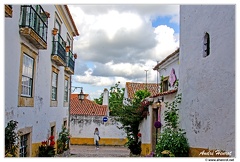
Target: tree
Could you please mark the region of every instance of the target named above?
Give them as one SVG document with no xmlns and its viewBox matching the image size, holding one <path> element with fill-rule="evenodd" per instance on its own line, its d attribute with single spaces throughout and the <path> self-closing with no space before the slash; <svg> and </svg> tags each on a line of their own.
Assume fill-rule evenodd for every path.
<svg viewBox="0 0 240 162">
<path fill-rule="evenodd" d="M 139 90 L 134 94 L 134 98 L 128 103 L 130 104 L 124 105 L 121 109 L 117 109 L 116 114 L 118 117 L 116 120 L 122 123 L 122 125 L 121 129 L 124 129 L 127 135 L 128 141 L 126 144 L 130 150 L 132 154 L 133 154 L 137 155 L 141 153 L 141 141 L 138 141 L 139 125 L 140 123 L 143 119 L 141 107 L 142 106 L 142 102 L 146 97 L 150 96 L 150 92 L 149 92 L 146 90 Z"/>
<path fill-rule="evenodd" d="M 94 98 L 94 102 L 100 105 L 102 105 L 103 101 L 103 93 L 102 93 L 99 98 Z"/>
<path fill-rule="evenodd" d="M 110 114 L 111 116 L 115 116 L 119 115 L 117 113 L 119 109 L 121 110 L 123 106 L 123 100 L 125 88 L 119 88 L 119 86 L 120 82 L 117 83 L 113 86 L 110 88 L 109 99 L 109 106 Z"/>
<path fill-rule="evenodd" d="M 112 116 L 116 116 L 117 114 L 116 115 L 117 110 L 122 108 L 123 104 L 123 102 L 124 92 L 125 88 L 120 88 L 119 86 L 120 82 L 117 83 L 109 89 L 109 105 L 110 115 Z M 100 104 L 98 105 L 102 105 L 103 101 L 103 92 L 100 97 L 98 99 L 96 98 L 94 99 L 95 103 Z"/>
</svg>

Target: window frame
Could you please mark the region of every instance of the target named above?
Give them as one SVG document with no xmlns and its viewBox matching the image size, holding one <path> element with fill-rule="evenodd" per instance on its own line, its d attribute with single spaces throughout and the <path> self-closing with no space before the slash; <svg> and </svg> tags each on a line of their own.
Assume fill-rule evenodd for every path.
<svg viewBox="0 0 240 162">
<path fill-rule="evenodd" d="M 19 155 L 19 157 L 27 157 L 28 153 L 28 149 L 29 145 L 28 147 L 29 139 L 29 135 L 30 135 L 28 132 L 27 134 L 21 135 L 20 138 Z M 21 138 L 24 137 L 24 139 Z M 22 150 L 24 151 L 21 151 Z M 23 155 L 25 156 L 22 156 Z"/>
<path fill-rule="evenodd" d="M 21 52 L 20 57 L 19 72 L 18 95 L 18 107 L 34 107 L 34 102 L 35 84 L 36 64 L 37 64 L 36 62 L 38 54 L 32 49 L 30 47 L 23 43 L 21 43 Z M 24 55 L 26 55 L 32 58 L 33 60 L 32 78 L 31 85 L 31 96 L 24 95 L 24 93 L 22 96 L 22 91 L 23 69 L 24 59 Z"/>
<path fill-rule="evenodd" d="M 32 97 L 33 85 L 34 65 L 34 59 L 30 56 L 24 52 L 23 56 L 22 73 L 22 83 L 21 96 L 26 97 Z M 24 59 L 26 58 L 31 59 L 32 61 L 32 65 L 31 76 L 26 76 L 29 75 L 24 73 L 29 70 L 29 67 L 26 67 L 24 68 L 25 61 L 28 61 Z M 28 94 L 23 94 L 23 86 L 28 86 L 26 87 L 27 89 L 29 88 L 31 89 L 26 91 L 30 93 Z M 23 78 L 26 78 L 30 80 L 28 82 L 30 83 L 27 85 L 23 85 Z M 24 70 L 25 69 L 27 70 Z"/>
<path fill-rule="evenodd" d="M 22 136 L 26 136 L 27 137 L 26 144 L 27 145 L 26 150 L 26 156 L 23 157 L 31 157 L 32 155 L 32 129 L 34 128 L 30 127 L 24 127 L 26 128 L 22 128 L 17 131 L 18 136 L 21 137 L 18 139 L 20 139 L 18 143 L 18 156 L 21 157 L 22 157 L 20 152 L 21 148 L 21 138 Z"/>
<path fill-rule="evenodd" d="M 52 90 L 51 100 L 53 101 L 57 101 L 58 94 L 57 96 L 58 89 L 57 86 L 58 88 L 58 73 L 57 73 L 53 71 L 52 74 L 52 80 L 51 84 L 52 82 L 51 86 Z M 53 98 L 53 87 L 55 91 L 55 98 Z M 53 83 L 53 79 L 55 79 L 55 80 Z M 56 78 L 53 77 L 56 76 Z M 54 84 L 56 85 L 53 85 Z"/>
<path fill-rule="evenodd" d="M 169 80 L 168 82 L 169 76 L 167 76 L 163 78 L 162 82 L 162 86 L 161 89 L 162 87 L 162 92 L 165 92 L 169 90 Z"/>
<path fill-rule="evenodd" d="M 59 73 L 59 69 L 53 65 L 52 65 L 51 80 L 51 84 L 49 88 L 50 90 L 49 89 L 50 93 L 50 107 L 57 107 L 58 103 L 58 82 L 59 76 L 58 78 Z M 57 75 L 57 85 L 56 96 L 56 100 L 52 100 L 52 83 L 53 79 L 52 81 L 53 77 L 53 73 L 56 73 Z"/>
<path fill-rule="evenodd" d="M 69 90 L 68 85 L 69 84 L 68 81 L 69 83 L 68 79 L 65 78 L 64 83 L 64 102 L 68 102 L 68 97 L 69 91 L 68 88 Z"/>
<path fill-rule="evenodd" d="M 210 55 L 210 36 L 208 32 L 205 32 L 204 36 L 203 45 L 203 57 L 206 57 Z"/>
</svg>

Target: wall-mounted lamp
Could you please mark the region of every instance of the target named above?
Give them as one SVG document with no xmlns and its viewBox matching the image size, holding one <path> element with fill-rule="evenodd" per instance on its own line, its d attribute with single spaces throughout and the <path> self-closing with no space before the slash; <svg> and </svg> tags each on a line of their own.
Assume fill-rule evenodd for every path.
<svg viewBox="0 0 240 162">
<path fill-rule="evenodd" d="M 156 101 L 157 107 L 160 107 L 162 101 L 163 102 L 164 101 L 164 97 L 162 96 L 160 99 L 159 97 L 157 103 Z"/>
<path fill-rule="evenodd" d="M 81 91 L 79 95 L 78 96 L 79 100 L 81 100 L 81 102 L 84 100 L 84 96 L 82 88 L 83 89 L 82 87 L 81 90 Z"/>
<path fill-rule="evenodd" d="M 82 89 L 81 90 L 79 95 L 78 93 L 78 99 L 82 102 L 84 99 L 83 87 L 75 87 L 71 86 L 74 88 L 73 91 L 73 92 L 78 88 Z"/>
</svg>

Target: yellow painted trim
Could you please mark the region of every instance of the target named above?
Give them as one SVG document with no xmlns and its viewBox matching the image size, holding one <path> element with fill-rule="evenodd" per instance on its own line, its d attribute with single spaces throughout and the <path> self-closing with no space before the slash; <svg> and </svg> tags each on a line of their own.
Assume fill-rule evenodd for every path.
<svg viewBox="0 0 240 162">
<path fill-rule="evenodd" d="M 41 146 L 41 142 L 37 143 L 32 143 L 32 152 L 31 157 L 38 157 L 39 150 L 39 146 Z"/>
<path fill-rule="evenodd" d="M 34 30 L 28 27 L 23 27 L 19 29 L 20 34 L 30 41 L 36 48 L 41 49 L 47 49 L 47 43 L 44 42 L 40 36 L 36 34 Z"/>
<path fill-rule="evenodd" d="M 72 39 L 74 31 L 71 27 L 71 22 L 67 17 L 67 13 L 64 7 L 64 5 L 55 5 L 56 8 L 58 13 L 58 17 L 59 15 L 63 21 L 65 26 L 66 26 L 68 32 Z"/>
<path fill-rule="evenodd" d="M 60 66 L 66 66 L 66 63 L 62 60 L 63 59 L 56 55 L 53 55 L 52 58 L 53 61 L 56 62 L 57 65 Z"/>
<path fill-rule="evenodd" d="M 26 128 L 22 128 L 17 131 L 17 133 L 19 136 L 20 137 L 24 135 L 29 134 L 27 137 L 28 138 L 27 143 L 28 147 L 27 148 L 27 157 L 33 156 L 32 155 L 32 150 L 31 145 L 32 147 L 31 143 L 32 145 L 32 131 L 33 127 L 24 127 Z M 20 143 L 17 145 L 19 145 L 18 150 L 20 147 Z M 19 149 L 18 151 L 18 157 L 19 155 Z"/>
<path fill-rule="evenodd" d="M 69 80 L 70 77 L 65 74 L 65 80 Z"/>
<path fill-rule="evenodd" d="M 71 75 L 75 74 L 74 73 L 73 69 L 72 71 L 71 68 L 67 67 L 66 68 L 65 66 L 65 71 Z"/>
<path fill-rule="evenodd" d="M 21 50 L 20 59 L 19 74 L 18 91 L 18 106 L 21 107 L 34 107 L 34 93 L 35 88 L 36 70 L 36 66 L 37 52 L 36 52 L 27 45 L 23 43 L 21 43 Z M 33 58 L 34 62 L 33 79 L 32 96 L 33 97 L 27 97 L 21 96 L 22 86 L 22 77 L 23 59 L 24 53 L 28 55 Z"/>
<path fill-rule="evenodd" d="M 10 5 L 5 5 L 5 17 L 13 17 L 12 16 L 12 14 L 13 10 L 8 6 Z M 7 13 L 7 16 L 6 15 Z"/>
<path fill-rule="evenodd" d="M 56 67 L 52 65 L 52 72 L 54 72 L 58 74 L 59 74 L 59 72 L 60 70 Z"/>
<path fill-rule="evenodd" d="M 229 152 L 223 151 L 215 151 L 218 149 L 214 149 L 210 150 L 206 148 L 198 148 L 190 147 L 189 156 L 192 157 L 230 157 L 226 155 L 229 155 Z"/>
<path fill-rule="evenodd" d="M 101 138 L 99 142 L 100 145 L 105 145 L 120 146 L 124 146 L 127 141 L 127 138 L 123 139 L 117 138 Z M 79 138 L 73 137 L 71 138 L 70 139 L 70 144 L 75 145 L 94 145 L 94 138 Z"/>
<path fill-rule="evenodd" d="M 145 156 L 150 154 L 152 150 L 151 149 L 151 144 L 146 144 L 142 143 L 141 146 L 142 151 L 141 152 L 141 156 Z"/>
</svg>

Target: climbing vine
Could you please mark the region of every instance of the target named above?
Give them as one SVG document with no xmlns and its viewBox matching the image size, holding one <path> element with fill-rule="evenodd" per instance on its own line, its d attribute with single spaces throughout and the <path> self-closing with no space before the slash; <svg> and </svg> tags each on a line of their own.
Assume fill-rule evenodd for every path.
<svg viewBox="0 0 240 162">
<path fill-rule="evenodd" d="M 180 157 L 187 157 L 189 153 L 189 146 L 187 138 L 185 136 L 186 132 L 182 129 L 179 128 L 178 104 L 181 103 L 182 96 L 183 95 L 180 94 L 176 95 L 174 100 L 170 103 L 166 102 L 165 104 L 166 106 L 166 110 L 164 114 L 164 120 L 166 124 L 165 125 L 163 131 L 160 136 L 157 142 L 156 149 L 156 156 L 159 157 L 165 157 L 163 156 L 171 157 L 175 157 L 173 156 Z"/>
</svg>

